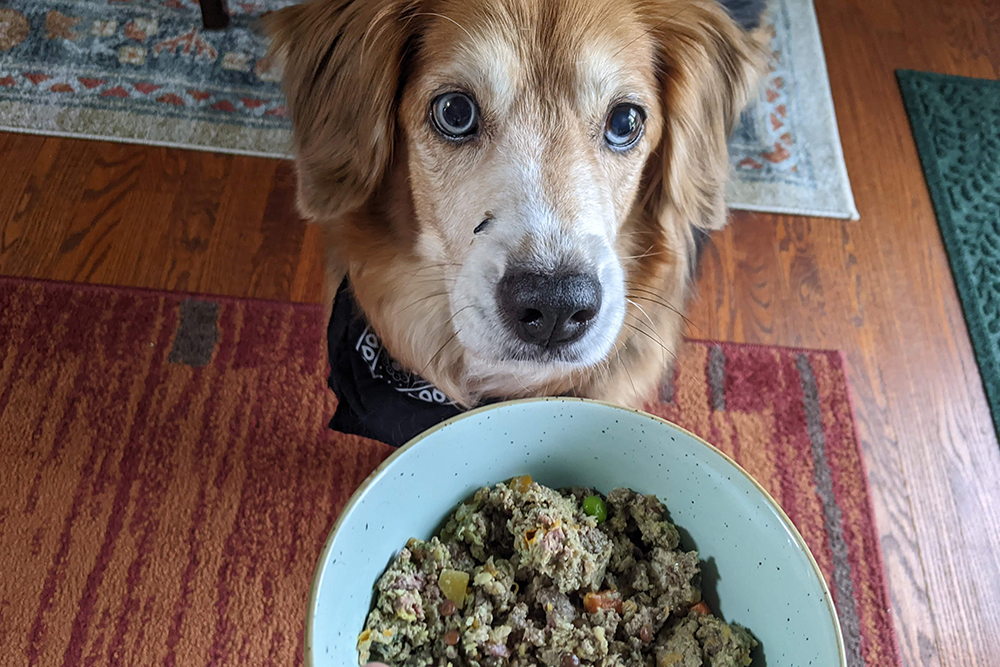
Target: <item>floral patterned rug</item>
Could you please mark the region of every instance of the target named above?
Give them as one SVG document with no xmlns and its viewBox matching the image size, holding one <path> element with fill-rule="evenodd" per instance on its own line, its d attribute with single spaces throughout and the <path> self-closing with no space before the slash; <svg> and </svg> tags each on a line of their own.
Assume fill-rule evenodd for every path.
<svg viewBox="0 0 1000 667">
<path fill-rule="evenodd" d="M 259 15 L 293 3 L 297 0 L 234 0 L 229 3 L 232 20 L 226 31 L 203 32 L 197 0 L 5 0 L 0 10 L 0 129 L 286 158 L 290 156 L 290 124 L 279 87 L 280 71 L 266 55 L 267 42 L 256 26 Z M 858 218 L 842 154 L 820 37 L 812 0 L 774 0 L 767 22 L 772 36 L 773 64 L 756 105 L 745 114 L 730 143 L 733 171 L 727 195 L 731 208 L 854 219 Z"/>
</svg>

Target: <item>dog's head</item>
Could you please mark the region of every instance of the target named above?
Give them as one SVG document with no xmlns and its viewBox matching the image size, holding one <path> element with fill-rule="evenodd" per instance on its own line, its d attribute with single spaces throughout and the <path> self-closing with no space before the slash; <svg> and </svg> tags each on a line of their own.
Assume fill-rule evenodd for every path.
<svg viewBox="0 0 1000 667">
<path fill-rule="evenodd" d="M 749 94 L 760 62 L 758 43 L 714 0 L 315 0 L 271 15 L 268 26 L 284 64 L 285 87 L 295 129 L 300 210 L 310 219 L 328 224 L 337 263 L 350 273 L 357 299 L 395 356 L 461 401 L 485 393 L 510 395 L 568 389 L 574 373 L 597 367 L 629 333 L 630 293 L 647 288 L 661 301 L 682 301 L 693 228 L 714 229 L 724 222 L 723 186 L 728 166 L 725 139 Z M 665 315 L 652 317 L 640 307 L 656 337 Z"/>
</svg>

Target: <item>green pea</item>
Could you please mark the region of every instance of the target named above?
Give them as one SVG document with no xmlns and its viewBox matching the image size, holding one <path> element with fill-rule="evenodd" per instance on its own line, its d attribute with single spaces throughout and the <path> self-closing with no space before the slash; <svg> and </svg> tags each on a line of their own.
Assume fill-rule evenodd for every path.
<svg viewBox="0 0 1000 667">
<path fill-rule="evenodd" d="M 595 517 L 599 524 L 605 521 L 607 517 L 607 507 L 605 502 L 600 496 L 592 495 L 585 498 L 582 505 L 583 512 L 588 515 Z"/>
</svg>

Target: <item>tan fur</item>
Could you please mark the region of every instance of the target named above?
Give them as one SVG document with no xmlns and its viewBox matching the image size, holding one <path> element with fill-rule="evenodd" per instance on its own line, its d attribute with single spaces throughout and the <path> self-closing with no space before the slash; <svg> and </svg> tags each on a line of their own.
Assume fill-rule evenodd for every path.
<svg viewBox="0 0 1000 667">
<path fill-rule="evenodd" d="M 421 374 L 459 402 L 470 405 L 484 395 L 509 397 L 569 393 L 639 406 L 668 367 L 680 335 L 691 261 L 692 225 L 711 231 L 725 224 L 723 188 L 728 168 L 726 136 L 753 90 L 763 59 L 758 36 L 744 34 L 714 0 L 314 0 L 276 13 L 267 22 L 285 66 L 285 87 L 295 128 L 300 211 L 327 228 L 331 251 L 331 275 L 348 274 L 358 302 L 390 352 L 409 369 Z M 625 320 L 604 358 L 578 368 L 491 364 L 488 355 L 489 332 L 476 317 L 468 283 L 497 277 L 489 259 L 494 248 L 539 262 L 585 254 L 593 239 L 607 239 L 624 276 Z M 473 93 L 483 110 L 484 136 L 477 144 L 455 146 L 436 137 L 428 122 L 428 102 L 437 93 L 458 87 Z M 626 155 L 600 149 L 594 135 L 610 98 L 625 92 L 648 110 L 644 138 Z M 553 221 L 546 232 L 504 240 L 503 229 L 529 217 Z M 495 240 L 474 239 L 471 229 L 494 210 L 502 211 Z"/>
</svg>

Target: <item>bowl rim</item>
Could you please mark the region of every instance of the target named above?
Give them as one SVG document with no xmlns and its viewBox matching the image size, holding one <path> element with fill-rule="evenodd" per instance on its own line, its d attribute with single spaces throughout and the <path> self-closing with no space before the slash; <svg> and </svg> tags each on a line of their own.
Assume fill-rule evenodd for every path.
<svg viewBox="0 0 1000 667">
<path fill-rule="evenodd" d="M 398 448 L 373 470 L 357 488 L 344 506 L 329 533 L 317 561 L 311 584 L 304 631 L 303 654 L 305 667 L 315 667 L 312 654 L 313 638 L 313 621 L 315 617 L 318 594 L 325 562 L 343 522 L 368 488 L 374 484 L 383 471 L 403 453 L 443 428 L 460 420 L 507 406 L 544 402 L 587 403 L 629 412 L 658 421 L 683 433 L 721 457 L 752 483 L 774 510 L 791 534 L 797 545 L 805 554 L 819 583 L 834 628 L 839 660 L 841 667 L 848 667 L 845 645 L 838 614 L 826 580 L 808 545 L 790 518 L 764 487 L 729 455 L 699 436 L 673 422 L 642 410 L 622 406 L 599 400 L 573 397 L 535 397 L 499 402 L 469 410 L 446 420 L 422 432 Z"/>
</svg>

